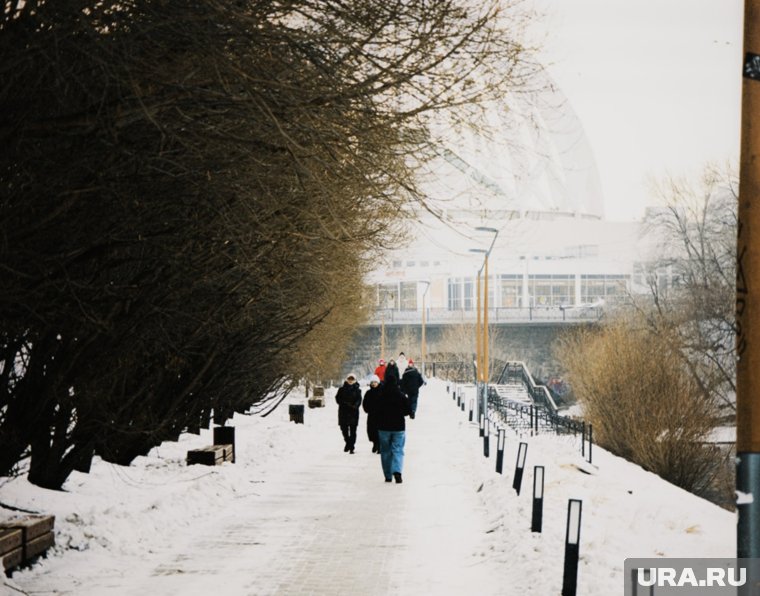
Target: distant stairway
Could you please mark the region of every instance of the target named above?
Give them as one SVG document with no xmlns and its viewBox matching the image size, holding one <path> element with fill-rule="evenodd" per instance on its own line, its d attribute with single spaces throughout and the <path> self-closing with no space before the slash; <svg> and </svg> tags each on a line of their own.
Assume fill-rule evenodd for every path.
<svg viewBox="0 0 760 596">
<path fill-rule="evenodd" d="M 489 386 L 489 416 L 500 420 L 518 432 L 577 432 L 576 422 L 557 415 L 557 407 L 547 388 L 542 385 L 537 385 L 523 362 L 507 362 L 497 383 Z"/>
</svg>

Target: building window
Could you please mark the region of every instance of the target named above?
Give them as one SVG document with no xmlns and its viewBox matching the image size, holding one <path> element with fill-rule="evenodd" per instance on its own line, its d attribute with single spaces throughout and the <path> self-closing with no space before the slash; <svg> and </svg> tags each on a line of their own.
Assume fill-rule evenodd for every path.
<svg viewBox="0 0 760 596">
<path fill-rule="evenodd" d="M 529 277 L 528 283 L 530 300 L 532 305 L 542 307 L 556 306 L 573 304 L 574 300 L 574 276 L 570 275 L 534 275 Z"/>
<path fill-rule="evenodd" d="M 626 275 L 581 275 L 581 299 L 582 303 L 592 303 L 600 300 L 604 300 L 608 302 L 614 302 L 626 296 L 630 277 Z"/>
<path fill-rule="evenodd" d="M 400 310 L 412 311 L 417 309 L 417 282 L 400 282 Z"/>
<path fill-rule="evenodd" d="M 474 310 L 476 305 L 475 302 L 475 284 L 473 278 L 449 278 L 448 283 L 448 301 L 447 306 L 448 310 Z"/>
<path fill-rule="evenodd" d="M 397 306 L 398 290 L 398 286 L 395 284 L 379 284 L 377 296 L 378 301 L 377 306 L 382 309 L 389 309 L 396 310 Z"/>
<path fill-rule="evenodd" d="M 463 308 L 466 310 L 473 310 L 475 306 L 474 303 L 474 298 L 473 298 L 475 289 L 474 287 L 475 285 L 472 278 L 465 278 L 463 281 Z"/>
<path fill-rule="evenodd" d="M 461 289 L 462 283 L 460 278 L 449 278 L 448 283 L 448 295 L 447 304 L 448 310 L 461 310 L 462 306 Z"/>
<path fill-rule="evenodd" d="M 498 282 L 499 286 L 500 304 L 503 307 L 517 307 L 521 306 L 522 298 L 522 275 L 509 275 L 505 274 L 500 276 Z"/>
</svg>

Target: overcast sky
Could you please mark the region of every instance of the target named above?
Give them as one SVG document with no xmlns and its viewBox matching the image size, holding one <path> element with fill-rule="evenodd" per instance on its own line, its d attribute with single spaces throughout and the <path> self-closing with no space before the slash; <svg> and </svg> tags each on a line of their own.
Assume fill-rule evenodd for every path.
<svg viewBox="0 0 760 596">
<path fill-rule="evenodd" d="M 581 121 L 596 157 L 605 199 L 606 217 L 613 220 L 630 219 L 640 216 L 645 206 L 656 202 L 649 191 L 647 179 L 668 173 L 679 176 L 699 172 L 705 162 L 739 161 L 743 1 L 734 0 L 534 0 L 546 12 L 539 28 L 544 33 L 542 58 Z"/>
</svg>

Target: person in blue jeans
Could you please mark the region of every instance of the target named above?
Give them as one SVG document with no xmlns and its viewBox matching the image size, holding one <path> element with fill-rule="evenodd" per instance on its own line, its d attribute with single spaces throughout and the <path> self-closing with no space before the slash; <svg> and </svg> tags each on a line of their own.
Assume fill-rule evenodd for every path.
<svg viewBox="0 0 760 596">
<path fill-rule="evenodd" d="M 405 417 L 411 413 L 411 407 L 407 395 L 400 389 L 399 384 L 398 374 L 391 370 L 390 375 L 387 369 L 385 379 L 380 391 L 370 397 L 370 404 L 365 403 L 365 407 L 375 419 L 377 425 L 382 468 L 386 483 L 395 479 L 396 483 L 402 483 L 405 439 Z"/>
</svg>

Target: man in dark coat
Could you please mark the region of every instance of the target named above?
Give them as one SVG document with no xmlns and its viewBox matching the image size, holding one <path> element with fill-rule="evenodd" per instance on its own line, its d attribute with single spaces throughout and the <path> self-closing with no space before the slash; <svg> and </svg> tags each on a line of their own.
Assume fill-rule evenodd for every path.
<svg viewBox="0 0 760 596">
<path fill-rule="evenodd" d="M 403 373 L 400 383 L 400 387 L 409 398 L 411 406 L 410 418 L 415 419 L 420 386 L 424 385 L 424 380 L 420 372 L 416 368 L 412 359 L 409 359 L 407 367 Z"/>
<path fill-rule="evenodd" d="M 362 406 L 367 415 L 367 432 L 369 440 L 372 442 L 372 453 L 379 453 L 379 441 L 377 425 L 374 415 L 377 400 L 381 394 L 381 387 L 380 380 L 377 375 L 372 375 L 370 382 L 370 387 L 365 393 Z"/>
<path fill-rule="evenodd" d="M 338 416 L 338 420 L 345 442 L 344 452 L 355 453 L 356 433 L 359 420 L 359 409 L 362 401 L 361 390 L 354 374 L 349 374 L 344 383 L 337 391 L 335 398 L 339 406 Z"/>
</svg>

